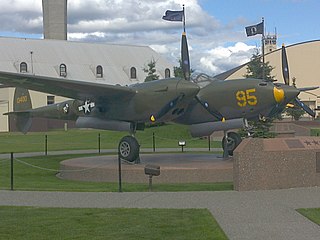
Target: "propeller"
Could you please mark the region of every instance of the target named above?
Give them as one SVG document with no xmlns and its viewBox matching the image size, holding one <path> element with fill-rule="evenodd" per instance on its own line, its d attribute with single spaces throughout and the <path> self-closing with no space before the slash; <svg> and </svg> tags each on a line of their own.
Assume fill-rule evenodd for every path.
<svg viewBox="0 0 320 240">
<path fill-rule="evenodd" d="M 181 53 L 182 69 L 185 80 L 190 81 L 190 71 L 191 73 L 190 66 L 189 56 L 188 47 L 186 34 L 184 31 L 182 35 L 181 46 Z"/>
<path fill-rule="evenodd" d="M 287 58 L 286 49 L 284 43 L 282 46 L 282 73 L 284 81 L 286 85 L 289 85 L 289 70 Z"/>
<path fill-rule="evenodd" d="M 316 115 L 314 111 L 313 111 L 305 104 L 297 98 L 295 98 L 294 103 L 295 103 L 299 106 L 306 112 L 311 116 L 314 118 Z"/>
<path fill-rule="evenodd" d="M 190 81 L 191 70 L 190 69 L 190 63 L 189 56 L 187 39 L 186 34 L 187 33 L 183 32 L 181 42 L 181 53 L 182 69 L 185 80 Z M 224 122 L 225 120 L 221 113 L 216 110 L 211 109 L 208 104 L 208 103 L 202 100 L 201 99 L 200 97 L 196 95 L 195 98 L 195 99 L 206 111 L 219 120 Z"/>
<path fill-rule="evenodd" d="M 282 71 L 283 77 L 285 84 L 289 86 L 289 69 L 287 57 L 286 50 L 286 49 L 283 43 L 282 48 Z M 303 109 L 304 111 L 310 115 L 310 116 L 315 117 L 315 112 L 311 109 L 305 104 L 296 97 L 294 100 L 294 103 Z M 317 87 L 311 87 L 307 88 L 298 88 L 299 92 L 313 90 L 319 88 Z"/>
<path fill-rule="evenodd" d="M 176 90 L 180 92 L 180 94 L 168 102 L 156 113 L 151 115 L 150 118 L 151 122 L 155 122 L 158 121 L 164 117 L 172 110 L 178 105 L 178 103 L 182 101 L 182 99 L 190 99 L 190 100 L 194 98 L 197 99 L 197 95 L 200 89 L 198 85 L 195 83 L 190 81 L 190 65 L 188 47 L 187 39 L 186 34 L 185 32 L 182 33 L 181 46 L 181 66 L 184 78 L 186 81 L 183 80 L 179 82 L 176 88 Z"/>
<path fill-rule="evenodd" d="M 177 103 L 184 97 L 181 93 L 181 95 L 175 98 L 170 101 L 161 109 L 160 109 L 158 113 L 154 115 L 151 115 L 150 120 L 153 122 L 157 121 L 157 120 L 162 118 L 164 116 L 177 105 Z"/>
<path fill-rule="evenodd" d="M 210 114 L 219 120 L 223 122 L 225 121 L 225 119 L 220 112 L 217 111 L 210 108 L 208 103 L 204 101 L 201 100 L 200 97 L 196 96 L 195 99 L 200 103 L 203 108 L 207 110 Z"/>
</svg>

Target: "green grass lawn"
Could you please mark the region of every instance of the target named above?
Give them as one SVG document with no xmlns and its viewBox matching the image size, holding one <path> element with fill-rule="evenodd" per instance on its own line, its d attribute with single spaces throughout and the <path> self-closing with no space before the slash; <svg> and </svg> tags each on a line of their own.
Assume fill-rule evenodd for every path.
<svg viewBox="0 0 320 240">
<path fill-rule="evenodd" d="M 87 191 L 110 192 L 114 192 L 118 191 L 118 183 L 81 182 L 77 181 L 63 180 L 56 177 L 56 173 L 58 172 L 60 161 L 71 158 L 89 156 L 88 154 L 81 155 L 43 156 L 33 157 L 18 159 L 38 167 L 36 168 L 23 164 L 15 160 L 14 163 L 14 190 L 30 190 L 53 191 Z M 233 190 L 233 184 L 229 182 L 225 183 L 204 183 L 182 184 L 153 184 L 153 191 L 210 191 Z M 0 189 L 10 189 L 10 160 L 0 160 Z M 141 192 L 148 191 L 148 180 L 146 176 L 146 183 L 144 184 L 123 183 L 123 192 Z"/>
<path fill-rule="evenodd" d="M 315 208 L 311 209 L 297 209 L 298 212 L 309 219 L 310 220 L 319 225 L 320 227 L 320 208 Z"/>
<path fill-rule="evenodd" d="M 34 132 L 24 135 L 20 133 L 0 133 L 0 153 L 21 152 L 42 152 L 45 148 L 45 137 L 47 134 L 48 144 L 48 151 L 63 150 L 94 149 L 98 149 L 98 136 L 100 133 L 101 149 L 117 149 L 119 141 L 124 136 L 129 134 L 125 132 L 121 132 L 98 130 L 85 130 L 73 129 L 66 131 L 50 131 L 46 133 L 40 133 Z M 168 124 L 163 126 L 146 128 L 145 131 L 138 131 L 136 136 L 142 148 L 152 148 L 153 142 L 152 137 L 154 132 L 155 138 L 156 148 L 178 148 L 178 140 L 185 140 L 187 144 L 187 147 L 198 148 L 208 148 L 208 140 L 204 139 L 195 139 L 191 137 L 187 126 L 174 124 Z M 221 148 L 221 143 L 218 141 L 214 141 L 210 143 L 212 148 Z"/>
<path fill-rule="evenodd" d="M 84 209 L 52 208 L 18 207 L 0 207 L 0 213 L 1 217 L 0 226 L 0 239 L 87 239 L 115 239 L 119 240 L 138 239 L 172 239 L 176 240 L 183 239 L 228 239 L 208 210 L 202 209 Z"/>
</svg>

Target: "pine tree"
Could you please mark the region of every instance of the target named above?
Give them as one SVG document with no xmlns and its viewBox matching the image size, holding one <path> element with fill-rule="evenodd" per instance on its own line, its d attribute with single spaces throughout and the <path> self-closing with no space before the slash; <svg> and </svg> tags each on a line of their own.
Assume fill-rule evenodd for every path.
<svg viewBox="0 0 320 240">
<path fill-rule="evenodd" d="M 184 76 L 182 68 L 182 61 L 183 60 L 179 59 L 179 66 L 174 66 L 174 76 L 180 78 L 184 78 Z"/>
<path fill-rule="evenodd" d="M 270 66 L 268 61 L 263 64 L 261 60 L 261 56 L 259 54 L 258 49 L 252 56 L 250 61 L 247 66 L 247 72 L 244 76 L 247 78 L 250 78 L 263 79 L 263 66 L 265 69 L 265 75 L 264 79 L 268 81 L 273 81 L 275 76 L 271 76 L 271 71 L 275 68 L 271 66 Z M 274 119 L 270 118 L 266 119 L 260 119 L 257 121 L 250 121 L 249 124 L 252 128 L 253 133 L 252 137 L 263 138 L 270 138 L 275 137 L 275 134 L 270 132 L 270 128 Z M 244 135 L 244 130 L 241 130 L 239 134 Z"/>
<path fill-rule="evenodd" d="M 274 81 L 274 76 L 271 76 L 271 73 L 274 68 L 275 67 L 270 66 L 268 61 L 263 64 L 261 57 L 262 58 L 259 54 L 258 50 L 256 50 L 256 52 L 252 55 L 251 60 L 248 64 L 247 67 L 247 71 L 244 77 L 249 78 L 263 79 L 263 67 L 264 65 L 265 76 L 264 78 L 265 80 Z"/>
<path fill-rule="evenodd" d="M 174 66 L 174 76 L 178 78 L 184 78 L 184 75 L 182 65 L 182 61 L 183 60 L 179 59 L 179 66 Z M 190 69 L 191 75 L 194 71 L 194 69 Z"/>
<path fill-rule="evenodd" d="M 297 121 L 305 114 L 304 109 L 303 111 L 300 107 L 296 106 L 293 106 L 295 107 L 290 108 L 292 107 L 286 109 L 285 112 L 287 116 L 291 116 L 292 118 L 293 119 Z"/>
<path fill-rule="evenodd" d="M 154 59 L 152 59 L 143 70 L 143 71 L 148 74 L 147 75 L 145 79 L 145 82 L 156 80 L 160 79 L 159 78 L 159 75 L 156 74 L 156 68 L 155 70 L 156 62 Z"/>
</svg>

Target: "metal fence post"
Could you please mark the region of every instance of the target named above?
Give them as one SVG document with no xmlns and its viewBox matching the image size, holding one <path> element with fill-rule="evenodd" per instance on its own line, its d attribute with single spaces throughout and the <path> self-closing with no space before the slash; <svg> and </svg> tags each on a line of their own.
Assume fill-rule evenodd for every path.
<svg viewBox="0 0 320 240">
<path fill-rule="evenodd" d="M 48 153 L 48 138 L 46 134 L 45 136 L 45 154 L 47 157 Z"/>
<path fill-rule="evenodd" d="M 98 137 L 98 152 L 100 155 L 101 151 L 101 136 L 99 132 Z"/>
<path fill-rule="evenodd" d="M 208 146 L 209 152 L 211 149 L 211 140 L 209 135 L 208 137 Z"/>
<path fill-rule="evenodd" d="M 119 192 L 122 192 L 122 179 L 121 164 L 121 160 L 120 153 L 118 153 L 118 164 L 119 178 Z"/>
<path fill-rule="evenodd" d="M 13 152 L 11 152 L 11 169 L 10 173 L 11 177 L 11 188 L 10 188 L 12 192 L 14 189 L 14 187 L 13 186 L 14 184 L 13 179 L 14 181 L 13 177 L 14 179 L 13 174 L 14 174 L 13 170 L 14 172 L 13 165 Z"/>
<path fill-rule="evenodd" d="M 155 152 L 155 147 L 156 149 L 155 142 L 155 133 L 153 131 L 153 152 Z"/>
</svg>

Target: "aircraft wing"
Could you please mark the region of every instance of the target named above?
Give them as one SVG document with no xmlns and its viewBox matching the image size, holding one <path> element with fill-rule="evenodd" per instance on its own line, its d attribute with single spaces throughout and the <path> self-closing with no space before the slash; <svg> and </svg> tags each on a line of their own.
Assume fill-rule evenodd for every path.
<svg viewBox="0 0 320 240">
<path fill-rule="evenodd" d="M 97 100 L 109 100 L 129 98 L 135 94 L 134 90 L 128 87 L 110 85 L 98 83 L 81 81 L 73 80 L 62 78 L 58 78 L 48 77 L 33 75 L 22 73 L 17 73 L 1 72 L 0 70 L 0 83 L 5 85 L 10 86 L 25 88 L 31 90 L 48 93 L 69 98 L 82 100 L 86 99 Z"/>
</svg>

